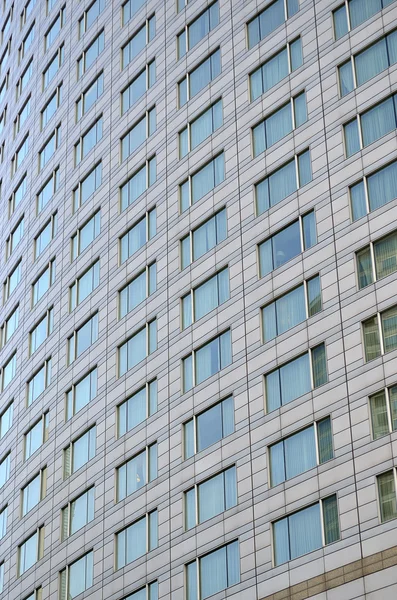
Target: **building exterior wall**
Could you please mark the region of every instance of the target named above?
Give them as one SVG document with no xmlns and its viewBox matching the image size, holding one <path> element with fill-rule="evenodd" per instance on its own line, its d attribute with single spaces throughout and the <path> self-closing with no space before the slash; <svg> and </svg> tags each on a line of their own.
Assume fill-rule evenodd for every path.
<svg viewBox="0 0 397 600">
<path fill-rule="evenodd" d="M 397 65 L 393 65 L 341 99 L 336 66 L 396 27 L 397 3 L 393 3 L 335 42 L 331 15 L 339 1 L 303 0 L 297 13 L 251 49 L 247 49 L 245 24 L 269 4 L 266 0 L 220 0 L 220 24 L 182 58 L 176 61 L 176 35 L 210 3 L 194 0 L 178 13 L 174 1 L 148 0 L 125 26 L 121 25 L 121 0 L 107 1 L 104 10 L 79 40 L 77 22 L 90 1 L 55 2 L 48 15 L 45 1 L 39 0 L 21 29 L 22 1 L 14 1 L 11 27 L 2 43 L 1 54 L 11 36 L 11 52 L 1 71 L 1 83 L 8 72 L 8 88 L 0 109 L 8 108 L 2 135 L 1 194 L 1 283 L 21 258 L 22 280 L 0 309 L 1 324 L 19 304 L 19 327 L 0 352 L 1 368 L 16 350 L 16 375 L 0 396 L 0 414 L 13 398 L 13 425 L 0 441 L 0 460 L 11 452 L 10 476 L 0 491 L 0 510 L 7 505 L 7 530 L 0 543 L 0 563 L 5 564 L 2 599 L 23 600 L 41 586 L 42 600 L 59 599 L 61 570 L 88 551 L 94 550 L 94 583 L 80 597 L 89 600 L 121 600 L 147 583 L 158 580 L 160 598 L 185 599 L 185 564 L 235 539 L 240 543 L 240 581 L 215 597 L 275 599 L 289 598 L 386 600 L 395 596 L 397 585 L 395 558 L 397 521 L 380 522 L 376 476 L 396 466 L 397 432 L 372 439 L 368 396 L 397 382 L 397 349 L 366 364 L 361 322 L 395 304 L 397 272 L 359 291 L 354 252 L 396 228 L 397 198 L 354 222 L 350 214 L 348 186 L 397 158 L 396 130 L 346 159 L 341 125 L 397 90 Z M 340 540 L 278 566 L 273 565 L 271 525 L 276 519 L 337 493 Z M 272 488 L 269 483 L 268 445 L 328 415 L 332 420 L 334 459 Z M 320 343 L 325 343 L 328 382 L 273 412 L 265 412 L 264 375 Z M 261 335 L 260 308 L 315 274 L 321 274 L 322 311 L 264 345 Z M 237 467 L 238 505 L 189 530 L 184 529 L 183 491 L 232 464 Z M 258 244 L 313 208 L 315 212 L 318 243 L 263 278 L 258 277 Z M 184 461 L 182 423 L 230 394 L 234 400 L 235 433 Z M 255 216 L 254 184 L 308 147 L 311 153 L 312 181 L 260 216 Z M 252 153 L 251 127 L 302 90 L 306 92 L 308 121 L 255 158 Z M 191 351 L 230 327 L 233 363 L 183 394 L 181 362 Z M 230 271 L 230 299 L 182 332 L 180 297 L 226 265 Z M 303 65 L 256 100 L 249 102 L 248 73 L 298 35 L 302 39 Z M 145 513 L 158 509 L 158 547 L 121 569 L 115 569 L 115 534 Z M 115 502 L 115 468 L 155 440 L 158 445 L 158 478 L 120 502 Z M 180 270 L 180 239 L 223 206 L 227 209 L 227 238 L 185 269 Z M 225 180 L 185 212 L 180 213 L 178 185 L 222 150 L 225 156 Z M 155 377 L 158 384 L 158 411 L 123 436 L 116 436 L 116 406 Z M 223 104 L 223 126 L 182 159 L 178 155 L 178 131 L 221 96 Z M 153 317 L 157 319 L 157 350 L 119 378 L 117 348 Z M 220 46 L 222 74 L 178 110 L 177 82 Z M 118 290 L 155 259 L 157 266 L 157 290 L 122 319 L 118 319 Z M 95 519 L 61 542 L 61 509 L 90 485 L 95 485 Z M 123 264 L 119 259 L 119 237 L 154 206 L 157 214 L 157 234 Z M 63 478 L 64 448 L 95 423 L 96 427 L 96 456 L 70 477 Z M 119 188 L 146 159 L 156 155 L 157 180 L 124 211 L 120 210 Z M 157 129 L 127 160 L 120 162 L 120 138 L 146 110 L 156 105 Z M 97 396 L 71 418 L 65 421 L 65 393 L 96 365 L 98 372 Z M 67 338 L 96 311 L 99 316 L 99 339 L 72 364 L 67 364 Z M 155 57 L 157 82 L 122 116 L 120 106 L 120 92 Z M 155 13 L 156 35 L 126 68 L 120 69 L 120 49 L 141 23 Z M 70 313 L 68 287 L 99 257 L 100 285 Z M 44 526 L 44 555 L 33 567 L 17 577 L 18 546 L 39 527 Z M 21 519 L 21 489 L 43 466 L 47 468 L 47 491 L 41 502 Z M 69 238 L 99 209 L 101 217 L 100 235 L 72 262 Z M 73 190 L 100 160 L 102 164 L 102 185 L 76 212 L 71 211 Z M 100 114 L 103 118 L 103 137 L 77 167 L 74 163 L 74 144 Z M 49 411 L 48 440 L 24 462 L 24 433 L 44 412 Z M 76 124 L 75 101 L 100 70 L 104 71 L 104 93 Z M 29 332 L 51 306 L 53 310 L 53 332 L 33 355 L 29 357 Z M 27 381 L 51 357 L 52 381 L 37 399 L 27 408 Z M 78 58 L 102 28 L 105 33 L 104 51 L 78 81 L 76 75 Z M 31 285 L 52 258 L 56 257 L 56 280 L 42 299 L 32 308 Z M 56 210 L 58 233 L 35 261 L 33 240 Z M 35 196 L 58 165 L 61 185 L 50 201 L 38 215 Z M 61 144 L 42 171 L 38 172 L 38 152 L 58 123 L 62 131 Z M 41 132 L 40 111 L 62 80 L 64 97 L 56 113 Z M 42 73 L 60 44 L 64 44 L 64 64 L 43 93 Z M 65 9 L 64 25 L 50 49 L 44 52 L 44 34 L 63 5 Z M 26 171 L 28 192 L 10 217 L 8 208 L 10 196 Z M 24 236 L 6 261 L 6 240 L 24 214 Z M 12 178 L 11 159 L 28 131 L 30 150 Z M 22 96 L 15 101 L 16 83 L 33 55 L 33 74 Z M 13 121 L 30 93 L 31 113 L 14 139 Z M 336 575 L 337 585 L 324 584 L 324 575 L 355 563 L 353 580 Z M 34 20 L 36 36 L 26 56 L 19 63 L 18 48 Z M 364 572 L 374 554 L 379 569 Z M 1 27 L 12 5 L 7 0 L 0 23 Z M 310 591 L 307 583 L 318 578 Z"/>
</svg>

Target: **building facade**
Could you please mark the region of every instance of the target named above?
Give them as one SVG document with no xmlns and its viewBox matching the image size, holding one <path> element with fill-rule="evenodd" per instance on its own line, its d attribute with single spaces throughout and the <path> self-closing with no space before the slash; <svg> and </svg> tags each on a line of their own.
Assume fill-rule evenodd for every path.
<svg viewBox="0 0 397 600">
<path fill-rule="evenodd" d="M 396 597 L 397 579 L 397 3 L 391 0 L 189 0 L 1 0 L 0 39 L 1 329 L 0 380 L 0 600 L 201 600 L 231 597 L 247 600 L 386 600 Z"/>
</svg>

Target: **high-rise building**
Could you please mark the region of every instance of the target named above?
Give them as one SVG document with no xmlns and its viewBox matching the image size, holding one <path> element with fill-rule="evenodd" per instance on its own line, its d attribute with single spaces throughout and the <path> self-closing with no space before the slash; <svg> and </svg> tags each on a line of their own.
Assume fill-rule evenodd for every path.
<svg viewBox="0 0 397 600">
<path fill-rule="evenodd" d="M 65 0 L 0 0 L 0 284 L 0 600 L 223 600 L 392 600 L 397 594 L 397 2 L 388 0 Z"/>
</svg>

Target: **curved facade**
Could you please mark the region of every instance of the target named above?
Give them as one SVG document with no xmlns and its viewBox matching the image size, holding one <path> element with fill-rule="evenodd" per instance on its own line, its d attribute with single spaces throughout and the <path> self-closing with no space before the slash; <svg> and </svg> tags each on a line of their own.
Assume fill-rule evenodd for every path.
<svg viewBox="0 0 397 600">
<path fill-rule="evenodd" d="M 397 587 L 397 444 L 397 224 L 397 4 L 393 2 L 298 0 L 257 1 L 111 0 L 2 0 L 0 62 L 1 305 L 0 480 L 0 600 L 159 600 L 203 600 L 208 597 L 280 600 L 383 599 L 394 598 Z"/>
</svg>

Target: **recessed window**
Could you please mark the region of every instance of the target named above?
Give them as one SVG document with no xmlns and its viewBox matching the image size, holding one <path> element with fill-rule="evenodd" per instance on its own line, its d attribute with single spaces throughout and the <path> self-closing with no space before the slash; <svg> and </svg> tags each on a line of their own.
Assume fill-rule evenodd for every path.
<svg viewBox="0 0 397 600">
<path fill-rule="evenodd" d="M 15 289 L 21 280 L 21 270 L 22 268 L 21 261 L 20 259 L 12 270 L 7 278 L 6 282 L 4 284 L 4 301 L 8 300 L 8 299 Z"/>
<path fill-rule="evenodd" d="M 22 163 L 26 156 L 29 150 L 29 132 L 27 134 L 15 153 L 11 161 L 11 171 L 13 177 Z"/>
<path fill-rule="evenodd" d="M 43 92 L 47 88 L 56 75 L 60 69 L 63 63 L 64 59 L 64 45 L 62 44 L 58 49 L 56 53 L 52 58 L 46 68 L 43 72 Z"/>
<path fill-rule="evenodd" d="M 388 521 L 397 517 L 396 474 L 396 469 L 394 468 L 391 470 L 378 476 L 377 477 L 377 484 L 379 501 L 380 511 L 380 520 L 382 523 Z"/>
<path fill-rule="evenodd" d="M 269 5 L 247 24 L 247 35 L 248 49 L 249 49 L 269 35 L 289 18 L 299 11 L 299 0 L 288 0 L 285 2 L 282 0 L 277 0 Z"/>
<path fill-rule="evenodd" d="M 28 382 L 27 387 L 27 406 L 30 406 L 45 390 L 49 386 L 51 382 L 51 366 L 52 368 L 51 358 L 46 360 L 42 366 L 33 376 Z"/>
<path fill-rule="evenodd" d="M 122 26 L 126 25 L 138 11 L 142 7 L 146 4 L 146 0 L 127 0 L 122 6 Z"/>
<path fill-rule="evenodd" d="M 198 117 L 189 123 L 179 134 L 179 158 L 182 158 L 199 145 L 203 141 L 215 132 L 219 128 L 223 125 L 223 119 L 222 100 L 219 100 L 211 106 Z"/>
<path fill-rule="evenodd" d="M 157 379 L 154 379 L 141 388 L 126 400 L 119 405 L 117 409 L 117 416 L 118 436 L 120 437 L 138 425 L 143 422 L 157 411 Z"/>
<path fill-rule="evenodd" d="M 184 329 L 227 301 L 230 297 L 229 284 L 229 269 L 225 268 L 210 278 L 200 285 L 191 290 L 188 294 L 182 297 L 181 302 L 182 312 L 181 327 Z"/>
<path fill-rule="evenodd" d="M 55 153 L 55 152 L 59 147 L 61 143 L 61 126 L 55 127 L 55 129 L 51 135 L 46 141 L 43 147 L 39 152 L 39 172 L 43 169 Z"/>
<path fill-rule="evenodd" d="M 65 415 L 67 420 L 69 419 L 90 402 L 97 395 L 98 377 L 98 372 L 96 367 L 79 381 L 73 385 L 71 389 L 66 394 L 66 407 Z"/>
<path fill-rule="evenodd" d="M 85 50 L 77 62 L 77 79 L 80 79 L 86 71 L 90 68 L 104 48 L 104 44 L 105 40 L 104 31 L 101 31 L 94 39 Z"/>
<path fill-rule="evenodd" d="M 269 447 L 269 465 L 271 486 L 275 486 L 317 466 L 333 458 L 333 449 L 331 423 L 330 416 L 310 426 L 303 429 L 274 444 Z"/>
<path fill-rule="evenodd" d="M 82 557 L 72 563 L 60 572 L 60 600 L 70 600 L 82 593 L 93 585 L 94 571 L 94 554 L 92 550 Z"/>
<path fill-rule="evenodd" d="M 145 112 L 145 114 L 128 132 L 128 133 L 121 138 L 121 161 L 123 161 L 127 158 L 156 131 L 156 109 L 154 106 L 153 108 Z"/>
<path fill-rule="evenodd" d="M 392 386 L 382 390 L 377 393 L 370 396 L 369 398 L 372 429 L 373 438 L 377 439 L 394 431 L 397 430 L 397 386 Z"/>
<path fill-rule="evenodd" d="M 76 121 L 78 121 L 83 115 L 87 113 L 97 100 L 103 93 L 104 89 L 104 76 L 103 72 L 98 75 L 82 93 L 76 103 Z"/>
<path fill-rule="evenodd" d="M 375 315 L 362 323 L 365 354 L 365 362 L 367 362 L 396 349 L 397 347 L 397 306 L 394 306 L 389 309 Z"/>
<path fill-rule="evenodd" d="M 156 82 L 156 63 L 155 59 L 146 65 L 146 66 L 128 85 L 121 94 L 121 111 L 122 115 L 126 113 Z"/>
<path fill-rule="evenodd" d="M 232 355 L 231 332 L 228 330 L 202 346 L 196 349 L 188 356 L 183 359 L 182 366 L 183 392 L 186 392 L 232 363 Z"/>
<path fill-rule="evenodd" d="M 71 259 L 72 261 L 76 259 L 94 240 L 98 236 L 100 232 L 100 211 L 98 211 L 81 227 L 77 231 L 71 238 Z"/>
<path fill-rule="evenodd" d="M 54 238 L 57 232 L 57 213 L 54 213 L 46 224 L 41 230 L 34 240 L 34 254 L 35 260 L 41 255 L 50 243 Z"/>
<path fill-rule="evenodd" d="M 80 38 L 92 25 L 99 16 L 104 9 L 106 4 L 105 0 L 95 0 L 84 12 L 82 16 L 79 20 L 79 34 Z"/>
<path fill-rule="evenodd" d="M 93 487 L 68 503 L 66 507 L 62 509 L 62 541 L 73 534 L 94 519 L 95 510 L 94 506 L 95 500 L 95 488 Z"/>
<path fill-rule="evenodd" d="M 208 219 L 203 224 L 192 230 L 188 235 L 181 239 L 180 244 L 180 255 L 181 269 L 183 269 L 206 253 L 227 238 L 227 220 L 226 207 Z"/>
<path fill-rule="evenodd" d="M 185 566 L 185 572 L 186 596 L 187 600 L 203 600 L 240 582 L 240 568 L 239 545 L 237 540 L 190 562 Z M 200 585 L 197 583 L 199 578 Z"/>
<path fill-rule="evenodd" d="M 307 352 L 292 360 L 275 370 L 265 376 L 265 386 L 266 404 L 267 412 L 270 412 L 290 402 L 327 382 L 327 368 L 325 348 L 325 344 L 320 344 Z"/>
<path fill-rule="evenodd" d="M 154 15 L 146 20 L 144 24 L 140 28 L 128 41 L 121 49 L 122 70 L 123 69 L 134 60 L 137 55 L 145 48 L 148 43 L 154 39 L 156 30 L 155 17 Z"/>
<path fill-rule="evenodd" d="M 80 276 L 76 280 L 69 288 L 70 306 L 70 311 L 72 311 L 82 302 L 99 286 L 100 272 L 100 261 L 98 260 L 92 265 Z"/>
<path fill-rule="evenodd" d="M 198 484 L 194 487 L 184 493 L 185 509 L 185 528 L 189 529 L 237 505 L 237 490 L 236 467 L 233 466 L 210 478 Z"/>
<path fill-rule="evenodd" d="M 43 129 L 47 124 L 55 113 L 59 107 L 63 99 L 63 84 L 57 85 L 57 87 L 44 107 L 41 112 L 41 128 Z"/>
<path fill-rule="evenodd" d="M 6 535 L 7 527 L 7 516 L 8 508 L 6 505 L 0 512 L 0 540 Z"/>
<path fill-rule="evenodd" d="M 35 306 L 53 284 L 55 282 L 56 270 L 56 262 L 55 258 L 50 261 L 45 269 L 38 278 L 32 285 L 32 306 Z"/>
<path fill-rule="evenodd" d="M 126 372 L 134 367 L 157 349 L 157 322 L 154 318 L 135 333 L 124 343 L 118 348 L 118 364 L 119 378 L 126 373 Z"/>
<path fill-rule="evenodd" d="M 73 211 L 77 211 L 88 199 L 92 197 L 95 192 L 100 186 L 102 182 L 102 162 L 99 162 L 79 183 L 78 187 L 73 191 Z"/>
<path fill-rule="evenodd" d="M 336 495 L 333 495 L 277 521 L 272 524 L 273 536 L 273 548 L 274 562 L 276 566 L 323 547 L 340 539 L 338 508 Z"/>
<path fill-rule="evenodd" d="M 356 253 L 358 284 L 359 289 L 360 289 L 397 271 L 397 232 L 394 232 L 378 240 Z"/>
<path fill-rule="evenodd" d="M 305 282 L 266 306 L 261 310 L 262 314 L 262 323 L 263 341 L 266 342 L 274 338 L 321 311 L 322 306 L 320 277 L 317 276 L 310 279 Z"/>
<path fill-rule="evenodd" d="M 4 485 L 9 478 L 10 476 L 11 457 L 10 453 L 3 457 L 0 461 L 0 488 Z"/>
<path fill-rule="evenodd" d="M 119 317 L 122 318 L 137 307 L 143 301 L 156 291 L 156 262 L 146 267 L 146 269 L 138 275 L 125 287 L 119 292 Z"/>
<path fill-rule="evenodd" d="M 30 339 L 29 350 L 31 356 L 44 342 L 53 331 L 53 308 L 50 308 L 35 326 L 31 331 L 29 335 Z"/>
<path fill-rule="evenodd" d="M 223 152 L 209 162 L 194 173 L 184 182 L 179 186 L 180 204 L 180 211 L 183 212 L 202 198 L 225 180 L 225 161 L 224 152 Z"/>
<path fill-rule="evenodd" d="M 14 122 L 14 138 L 17 135 L 23 126 L 31 112 L 31 96 L 29 96 L 18 113 L 17 117 Z"/>
<path fill-rule="evenodd" d="M 44 48 L 46 52 L 54 42 L 64 24 L 65 18 L 65 7 L 62 7 L 57 17 L 52 23 L 50 27 L 47 31 L 44 36 Z"/>
<path fill-rule="evenodd" d="M 43 557 L 44 551 L 44 527 L 40 527 L 24 542 L 18 547 L 18 576 L 20 576 L 30 568 Z"/>
<path fill-rule="evenodd" d="M 156 156 L 154 156 L 144 162 L 146 163 L 137 170 L 120 188 L 120 208 L 122 212 L 124 210 L 137 200 L 139 196 L 145 192 L 149 187 L 155 183 L 157 175 L 156 172 Z"/>
<path fill-rule="evenodd" d="M 22 238 L 24 233 L 24 217 L 22 217 L 17 224 L 6 241 L 6 258 L 8 259 L 12 254 Z"/>
<path fill-rule="evenodd" d="M 21 97 L 22 93 L 24 92 L 31 77 L 33 73 L 33 57 L 32 57 L 23 71 L 20 77 L 17 82 L 16 87 L 16 91 L 17 99 Z M 7 84 L 7 78 L 6 81 Z"/>
<path fill-rule="evenodd" d="M 178 104 L 180 109 L 189 100 L 196 95 L 205 87 L 217 77 L 221 74 L 221 53 L 220 49 L 216 49 L 212 54 L 196 67 L 187 74 L 178 84 Z"/>
<path fill-rule="evenodd" d="M 95 457 L 96 451 L 96 427 L 95 425 L 71 443 L 64 451 L 64 459 L 63 464 L 64 480 L 79 469 L 93 458 Z"/>
<path fill-rule="evenodd" d="M 219 402 L 195 416 L 184 424 L 183 431 L 184 459 L 188 458 L 226 437 L 234 432 L 234 407 L 233 396 L 229 397 Z"/>
<path fill-rule="evenodd" d="M 157 455 L 158 451 L 157 446 L 157 442 L 149 446 L 116 469 L 117 501 L 120 501 L 141 488 L 150 482 L 157 478 Z"/>
<path fill-rule="evenodd" d="M 99 336 L 98 327 L 99 316 L 96 312 L 91 318 L 78 328 L 74 332 L 72 336 L 68 338 L 68 363 L 69 365 L 82 354 L 91 347 L 91 345 L 97 341 Z"/>
<path fill-rule="evenodd" d="M 13 400 L 0 415 L 0 439 L 2 439 L 11 428 L 13 421 Z"/>
<path fill-rule="evenodd" d="M 346 2 L 333 11 L 333 18 L 335 39 L 337 40 L 370 18 L 375 14 L 391 4 L 394 0 L 376 0 L 373 2 L 365 2 L 367 1 L 358 2 L 354 0 L 344 0 Z"/>
<path fill-rule="evenodd" d="M 196 18 L 186 26 L 184 30 L 177 37 L 177 57 L 178 59 L 182 57 L 192 48 L 196 45 L 211 31 L 219 24 L 220 17 L 219 14 L 219 2 L 217 1 L 211 5 Z"/>
<path fill-rule="evenodd" d="M 16 361 L 16 351 L 7 361 L 2 368 L 2 390 L 3 392 L 15 377 L 17 364 Z"/>
<path fill-rule="evenodd" d="M 158 547 L 158 515 L 157 510 L 154 510 L 116 534 L 115 543 L 115 547 L 116 561 L 115 568 L 119 569 L 130 563 L 154 549 Z"/>
<path fill-rule="evenodd" d="M 29 459 L 48 439 L 49 421 L 49 412 L 43 414 L 40 420 L 32 426 L 24 436 L 24 459 L 25 461 Z"/>
<path fill-rule="evenodd" d="M 21 517 L 25 516 L 28 512 L 38 504 L 46 495 L 47 479 L 47 470 L 45 466 L 29 483 L 24 486 L 21 491 Z"/>
<path fill-rule="evenodd" d="M 125 233 L 120 239 L 119 251 L 120 253 L 120 265 L 124 262 L 147 243 L 151 239 L 156 235 L 156 208 L 154 208 L 147 212 L 143 218 L 142 218 Z"/>
<path fill-rule="evenodd" d="M 259 271 L 259 277 L 263 277 L 316 244 L 317 240 L 315 213 L 311 211 L 258 245 Z"/>
<path fill-rule="evenodd" d="M 99 142 L 102 138 L 103 134 L 103 119 L 101 115 L 95 122 L 79 139 L 79 141 L 75 145 L 75 165 L 76 167 Z"/>
</svg>

